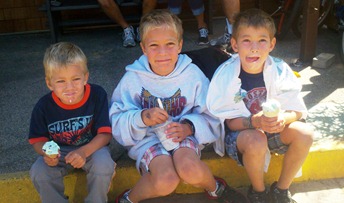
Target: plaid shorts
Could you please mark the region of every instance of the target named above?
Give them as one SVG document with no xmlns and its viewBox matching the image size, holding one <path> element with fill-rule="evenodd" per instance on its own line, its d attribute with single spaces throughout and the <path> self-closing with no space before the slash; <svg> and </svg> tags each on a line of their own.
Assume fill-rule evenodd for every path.
<svg viewBox="0 0 344 203">
<path fill-rule="evenodd" d="M 225 148 L 228 155 L 229 156 L 236 161 L 239 165 L 243 166 L 242 154 L 238 151 L 237 144 L 236 140 L 240 132 L 241 131 L 228 131 L 230 132 L 226 133 L 225 140 Z M 271 153 L 284 154 L 286 153 L 288 149 L 288 145 L 283 144 L 280 138 L 280 134 L 278 133 L 272 133 L 272 134 L 265 132 L 267 139 L 268 143 L 268 147 Z"/>
<path fill-rule="evenodd" d="M 198 142 L 194 136 L 188 136 L 187 138 L 180 142 L 178 147 L 173 150 L 169 151 L 166 150 L 161 143 L 158 143 L 154 145 L 147 149 L 143 156 L 141 161 L 140 162 L 140 170 L 141 174 L 143 174 L 147 172 L 149 172 L 149 165 L 152 160 L 156 157 L 162 155 L 172 156 L 174 152 L 180 148 L 189 148 L 194 150 L 199 157 L 201 156 L 200 151 L 198 147 Z"/>
</svg>

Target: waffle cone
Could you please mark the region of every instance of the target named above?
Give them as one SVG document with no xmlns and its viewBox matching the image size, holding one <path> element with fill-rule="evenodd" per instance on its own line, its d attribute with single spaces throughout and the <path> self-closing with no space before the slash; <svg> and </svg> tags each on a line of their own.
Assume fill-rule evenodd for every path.
<svg viewBox="0 0 344 203">
<path fill-rule="evenodd" d="M 50 154 L 52 155 L 47 155 L 48 157 L 53 159 L 58 157 L 58 154 Z"/>
</svg>

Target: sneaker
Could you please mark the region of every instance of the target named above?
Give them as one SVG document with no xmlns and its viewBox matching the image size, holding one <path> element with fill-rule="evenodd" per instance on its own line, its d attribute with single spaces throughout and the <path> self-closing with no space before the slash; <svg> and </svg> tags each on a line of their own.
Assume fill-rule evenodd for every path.
<svg viewBox="0 0 344 203">
<path fill-rule="evenodd" d="M 229 33 L 225 32 L 223 35 L 215 39 L 213 39 L 210 41 L 210 45 L 213 46 L 228 46 L 230 43 L 231 35 Z"/>
<path fill-rule="evenodd" d="M 218 46 L 222 47 L 228 51 L 231 50 L 231 43 L 230 45 L 231 34 L 228 33 L 228 29 L 226 25 L 225 28 L 225 30 L 223 35 L 215 39 L 210 40 L 210 45 L 213 46 Z"/>
<path fill-rule="evenodd" d="M 292 199 L 291 194 L 289 190 L 281 190 L 277 188 L 277 182 L 275 182 L 271 185 L 270 192 L 270 202 L 273 203 L 297 203 L 296 201 Z"/>
<path fill-rule="evenodd" d="M 123 34 L 122 39 L 123 37 L 123 46 L 126 47 L 132 47 L 136 46 L 135 40 L 135 36 L 134 29 L 132 26 L 128 26 L 130 27 L 125 28 Z"/>
<path fill-rule="evenodd" d="M 233 52 L 232 47 L 230 42 L 231 36 L 226 30 L 225 33 L 221 36 L 215 39 L 210 40 L 210 45 L 212 46 L 216 46 L 222 48 L 222 49 L 228 51 L 226 52 L 231 53 Z"/>
<path fill-rule="evenodd" d="M 215 193 L 215 195 L 211 194 L 213 193 L 208 191 L 205 192 L 208 198 L 208 199 L 215 200 L 218 202 L 225 203 L 248 203 L 248 201 L 246 197 L 244 195 L 232 188 L 227 185 L 226 181 L 220 178 L 214 178 L 216 179 L 217 189 L 214 193 Z"/>
<path fill-rule="evenodd" d="M 199 33 L 198 44 L 201 45 L 205 45 L 209 43 L 208 36 L 208 32 L 209 32 L 207 28 L 201 28 L 199 29 Z"/>
<path fill-rule="evenodd" d="M 227 26 L 225 26 L 225 30 L 223 35 L 215 39 L 213 39 L 210 41 L 210 45 L 213 46 L 228 46 L 230 44 L 231 34 L 229 34 Z"/>
<path fill-rule="evenodd" d="M 268 190 L 266 190 L 263 192 L 258 192 L 254 191 L 252 186 L 252 184 L 249 188 L 247 195 L 248 199 L 249 199 L 250 203 L 269 203 L 269 199 Z"/>
<path fill-rule="evenodd" d="M 132 203 L 129 199 L 128 197 L 130 190 L 126 190 L 118 196 L 115 201 L 115 203 Z"/>
</svg>

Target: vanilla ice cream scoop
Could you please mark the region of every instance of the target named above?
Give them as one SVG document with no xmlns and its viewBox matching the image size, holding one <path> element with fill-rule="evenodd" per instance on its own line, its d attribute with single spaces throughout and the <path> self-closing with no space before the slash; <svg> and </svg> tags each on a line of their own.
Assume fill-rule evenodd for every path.
<svg viewBox="0 0 344 203">
<path fill-rule="evenodd" d="M 42 149 L 45 153 L 45 154 L 51 158 L 55 158 L 59 155 L 59 151 L 60 147 L 53 141 L 48 141 L 50 142 L 46 142 L 43 146 Z"/>
<path fill-rule="evenodd" d="M 281 107 L 280 103 L 276 100 L 270 99 L 272 100 L 269 100 L 262 104 L 262 107 L 264 116 L 269 117 L 274 117 L 278 116 L 278 115 L 280 111 L 280 107 Z"/>
</svg>

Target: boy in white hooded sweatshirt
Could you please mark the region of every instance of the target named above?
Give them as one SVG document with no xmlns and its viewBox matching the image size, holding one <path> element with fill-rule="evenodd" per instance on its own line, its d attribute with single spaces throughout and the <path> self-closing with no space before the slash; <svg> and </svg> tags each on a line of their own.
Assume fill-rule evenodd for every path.
<svg viewBox="0 0 344 203">
<path fill-rule="evenodd" d="M 240 13 L 235 17 L 231 42 L 233 50 L 239 53 L 234 55 L 217 69 L 210 83 L 207 98 L 207 107 L 211 113 L 221 119 L 226 127 L 226 133 L 221 135 L 216 142 L 215 151 L 222 156 L 226 153 L 244 167 L 252 184 L 248 191 L 248 197 L 251 203 L 260 203 L 269 202 L 273 203 L 296 202 L 291 198 L 288 188 L 307 156 L 313 140 L 313 132 L 310 126 L 300 120 L 306 118 L 307 110 L 301 95 L 301 85 L 288 65 L 280 59 L 269 56 L 275 45 L 276 40 L 274 36 L 276 31 L 273 19 L 263 11 L 256 9 L 251 9 Z M 269 191 L 265 189 L 264 180 L 264 166 L 268 147 L 271 152 L 285 154 L 281 173 L 278 181 L 273 183 Z M 262 109 L 262 104 L 270 99 L 277 100 L 281 106 L 281 110 L 277 116 L 271 117 L 264 116 Z"/>
<path fill-rule="evenodd" d="M 219 134 L 220 126 L 219 120 L 211 116 L 204 105 L 209 81 L 198 67 L 194 65 L 189 57 L 180 53 L 182 49 L 182 24 L 180 19 L 169 11 L 155 10 L 142 18 L 140 23 L 141 47 L 144 54 L 132 64 L 127 66 L 125 74 L 114 91 L 111 101 L 110 114 L 113 136 L 117 141 L 128 149 L 129 156 L 136 161 L 136 166 L 142 176 L 138 182 L 131 190 L 127 190 L 117 197 L 116 202 L 127 203 L 168 195 L 174 191 L 181 180 L 196 187 L 204 188 L 211 199 L 216 199 L 223 202 L 229 201 L 240 202 L 245 202 L 245 197 L 228 186 L 223 179 L 214 177 L 206 164 L 200 160 L 200 148 L 202 144 L 214 142 Z M 151 127 L 165 122 L 171 116 L 173 121 L 168 127 L 166 134 L 176 142 L 180 143 L 178 147 L 169 151 L 165 149 Z M 162 101 L 163 109 L 158 107 L 158 100 Z"/>
</svg>

